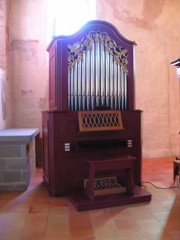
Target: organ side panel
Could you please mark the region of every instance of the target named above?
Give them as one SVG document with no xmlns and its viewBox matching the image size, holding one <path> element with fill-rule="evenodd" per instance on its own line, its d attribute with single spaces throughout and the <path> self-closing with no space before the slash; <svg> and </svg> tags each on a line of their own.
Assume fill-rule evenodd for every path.
<svg viewBox="0 0 180 240">
<path fill-rule="evenodd" d="M 49 108 L 53 110 L 56 110 L 57 106 L 57 96 L 56 91 L 57 87 L 56 80 L 56 66 L 55 68 L 56 64 L 55 65 L 56 61 L 56 46 L 53 46 L 49 53 L 49 82 L 52 84 L 49 84 Z"/>
<path fill-rule="evenodd" d="M 45 183 L 46 181 L 46 185 L 49 186 L 50 182 L 49 176 L 50 178 L 50 174 L 49 169 L 50 171 L 49 164 L 49 159 L 50 161 L 49 154 L 49 132 L 48 125 L 49 121 L 48 118 L 48 114 L 45 112 L 43 112 L 42 115 L 42 131 L 43 147 L 43 178 Z"/>
</svg>

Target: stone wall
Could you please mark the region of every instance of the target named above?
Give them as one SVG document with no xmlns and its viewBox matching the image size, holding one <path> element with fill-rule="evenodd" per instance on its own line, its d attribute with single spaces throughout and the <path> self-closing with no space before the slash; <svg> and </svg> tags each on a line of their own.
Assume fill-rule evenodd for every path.
<svg viewBox="0 0 180 240">
<path fill-rule="evenodd" d="M 0 152 L 1 150 L 0 159 L 0 163 L 1 167 L 0 172 L 0 190 L 25 190 L 28 186 L 32 175 L 33 177 L 35 170 L 35 164 L 34 166 L 35 160 L 34 141 L 33 141 L 28 144 L 24 144 L 14 145 L 14 143 L 11 143 L 0 145 Z"/>
<path fill-rule="evenodd" d="M 10 90 L 12 98 L 11 119 L 11 127 L 15 128 L 30 127 L 36 127 L 41 129 L 41 111 L 48 108 L 48 57 L 46 50 L 47 45 L 46 40 L 46 24 L 47 18 L 46 0 L 14 0 L 10 2 L 9 23 L 11 27 L 9 36 L 10 40 L 9 45 L 9 62 L 11 69 L 9 74 L 12 85 Z"/>
</svg>

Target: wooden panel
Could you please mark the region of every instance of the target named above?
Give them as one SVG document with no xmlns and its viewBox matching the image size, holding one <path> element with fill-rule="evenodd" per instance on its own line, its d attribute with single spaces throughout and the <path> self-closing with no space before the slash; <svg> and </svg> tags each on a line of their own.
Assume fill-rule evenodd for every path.
<svg viewBox="0 0 180 240">
<path fill-rule="evenodd" d="M 56 75 L 55 70 L 56 72 L 55 55 L 55 50 L 50 52 L 53 52 L 50 54 L 49 65 L 49 83 L 50 81 L 49 88 L 49 108 L 52 110 L 56 110 L 57 106 L 55 105 L 57 104 L 56 101 Z"/>
<path fill-rule="evenodd" d="M 44 150 L 45 159 L 49 157 L 45 172 L 47 171 L 47 167 L 49 167 L 49 176 L 50 182 L 48 187 L 51 195 L 54 190 L 54 195 L 63 195 L 67 193 L 70 188 L 82 189 L 84 180 L 88 175 L 88 167 L 86 163 L 86 159 L 93 159 L 113 156 L 130 155 L 136 158 L 133 171 L 135 185 L 141 185 L 141 111 L 131 111 L 127 112 L 122 111 L 122 120 L 124 123 L 124 129 L 120 131 L 90 132 L 78 132 L 78 121 L 77 112 L 47 112 L 49 128 L 45 128 L 50 132 L 44 134 L 49 138 L 47 149 L 49 147 L 49 154 Z"/>
<path fill-rule="evenodd" d="M 120 111 L 110 110 L 112 111 L 107 110 L 105 111 L 78 111 L 78 116 L 79 128 L 81 132 L 98 131 L 110 131 L 114 130 L 115 131 L 120 130 L 124 129 L 123 128 L 121 113 Z"/>
</svg>

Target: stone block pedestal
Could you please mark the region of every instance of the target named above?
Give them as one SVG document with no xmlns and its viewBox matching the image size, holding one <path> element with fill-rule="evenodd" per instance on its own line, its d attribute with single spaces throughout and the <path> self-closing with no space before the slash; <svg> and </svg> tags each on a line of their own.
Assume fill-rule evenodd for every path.
<svg viewBox="0 0 180 240">
<path fill-rule="evenodd" d="M 20 129 L 5 129 L 0 131 L 0 191 L 4 191 L 23 190 L 27 189 L 30 181 L 35 172 L 36 166 L 36 157 L 35 144 L 36 138 L 39 133 L 39 129 L 33 128 L 24 128 Z"/>
</svg>

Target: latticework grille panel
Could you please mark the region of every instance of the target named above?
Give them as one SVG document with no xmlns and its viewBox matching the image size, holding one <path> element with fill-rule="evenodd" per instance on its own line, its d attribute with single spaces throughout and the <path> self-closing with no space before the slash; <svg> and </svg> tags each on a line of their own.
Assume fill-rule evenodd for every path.
<svg viewBox="0 0 180 240">
<path fill-rule="evenodd" d="M 117 130 L 121 130 L 123 129 L 121 113 L 120 111 L 112 110 L 110 111 L 79 111 L 78 113 L 79 125 L 80 131 L 98 131 Z"/>
</svg>

